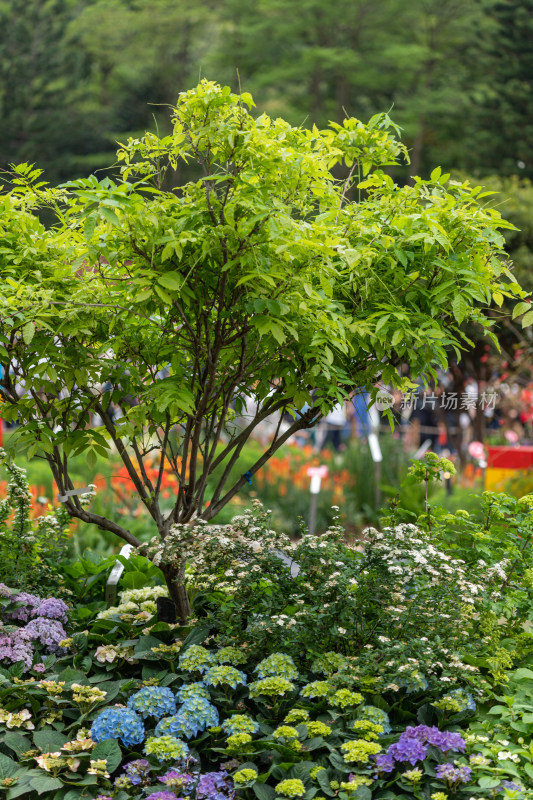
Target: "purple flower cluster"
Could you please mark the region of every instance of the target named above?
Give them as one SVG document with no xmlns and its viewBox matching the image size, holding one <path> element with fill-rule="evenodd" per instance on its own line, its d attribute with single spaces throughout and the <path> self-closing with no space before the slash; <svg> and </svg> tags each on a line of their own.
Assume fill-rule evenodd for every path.
<svg viewBox="0 0 533 800">
<path fill-rule="evenodd" d="M 445 754 L 450 751 L 465 752 L 466 743 L 460 733 L 445 731 L 441 731 L 435 726 L 420 725 L 415 727 L 410 726 L 401 734 L 397 743 L 391 745 L 385 753 L 377 756 L 375 761 L 377 769 L 381 772 L 393 772 L 396 762 L 407 762 L 413 765 L 427 757 L 428 745 L 434 746 Z"/>
<path fill-rule="evenodd" d="M 164 775 L 159 777 L 158 780 L 176 791 L 177 789 L 181 794 L 181 789 L 187 786 L 194 780 L 188 773 L 181 773 L 176 770 L 170 770 Z"/>
<path fill-rule="evenodd" d="M 24 662 L 26 668 L 31 668 L 33 657 L 33 648 L 31 642 L 24 629 L 20 629 L 15 632 L 10 634 L 5 634 L 0 636 L 0 662 L 6 660 L 11 663 L 15 663 L 20 661 Z"/>
<path fill-rule="evenodd" d="M 55 653 L 60 651 L 59 642 L 67 638 L 66 633 L 62 625 L 58 620 L 50 619 L 43 617 L 36 617 L 27 624 L 24 630 L 31 640 L 38 640 L 46 649 L 49 653 Z"/>
<path fill-rule="evenodd" d="M 176 796 L 174 792 L 165 790 L 150 794 L 150 800 L 176 800 Z"/>
<path fill-rule="evenodd" d="M 150 782 L 150 774 L 151 768 L 147 759 L 137 759 L 130 762 L 124 767 L 124 771 L 133 785 L 148 785 Z"/>
<path fill-rule="evenodd" d="M 470 767 L 466 766 L 457 766 L 450 763 L 446 763 L 436 767 L 436 777 L 447 782 L 451 785 L 453 784 L 466 783 L 471 780 L 472 771 Z"/>
<path fill-rule="evenodd" d="M 10 623 L 26 623 L 24 627 L 5 632 L 0 637 L 0 662 L 5 661 L 14 663 L 22 661 L 27 669 L 32 666 L 35 645 L 39 643 L 47 654 L 60 652 L 59 642 L 68 637 L 62 624 L 67 622 L 68 607 L 61 599 L 51 597 L 43 599 L 35 595 L 25 592 L 14 592 L 3 584 L 0 584 L 0 596 L 6 597 L 11 601 L 4 613 L 5 620 Z M 43 666 L 37 665 L 39 671 L 43 671 Z M 17 604 L 16 608 L 11 608 L 11 604 Z"/>
<path fill-rule="evenodd" d="M 201 775 L 196 788 L 196 796 L 197 800 L 234 800 L 235 796 L 234 786 L 232 780 L 224 770 L 217 772 L 209 772 Z"/>
</svg>

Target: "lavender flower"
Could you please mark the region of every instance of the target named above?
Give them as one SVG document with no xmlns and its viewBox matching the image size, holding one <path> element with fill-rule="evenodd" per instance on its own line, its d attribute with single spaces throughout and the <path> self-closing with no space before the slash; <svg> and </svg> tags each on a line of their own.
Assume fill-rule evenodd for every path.
<svg viewBox="0 0 533 800">
<path fill-rule="evenodd" d="M 41 598 L 35 595 L 24 592 L 20 592 L 10 596 L 13 603 L 20 603 L 21 605 L 14 609 L 5 612 L 5 615 L 8 620 L 26 622 L 33 616 L 36 609 L 41 602 Z"/>
<path fill-rule="evenodd" d="M 64 623 L 66 623 L 68 619 L 67 615 L 69 610 L 67 605 L 62 600 L 51 597 L 43 600 L 34 612 L 32 616 L 39 617 L 44 617 L 50 619 L 57 619 Z"/>
<path fill-rule="evenodd" d="M 176 770 L 171 770 L 159 777 L 158 780 L 176 791 L 188 785 L 193 779 L 189 774 L 180 772 Z"/>
<path fill-rule="evenodd" d="M 377 756 L 375 760 L 376 766 L 379 772 L 389 773 L 393 771 L 395 767 L 395 763 L 392 755 L 386 754 L 382 754 Z"/>
<path fill-rule="evenodd" d="M 196 788 L 196 796 L 197 800 L 234 800 L 235 796 L 235 792 L 233 786 L 233 782 L 225 771 L 211 772 L 201 775 Z"/>
<path fill-rule="evenodd" d="M 395 761 L 408 762 L 412 765 L 424 760 L 427 754 L 427 749 L 417 738 L 406 737 L 403 733 L 398 742 L 390 746 L 387 752 Z"/>
<path fill-rule="evenodd" d="M 150 763 L 145 759 L 137 759 L 130 762 L 124 767 L 124 771 L 133 785 L 140 785 L 138 784 L 148 785 L 150 782 L 149 774 L 151 770 Z"/>
<path fill-rule="evenodd" d="M 1 581 L 0 583 L 0 597 L 8 598 L 9 596 L 10 598 L 13 593 L 13 591 L 3 583 Z"/>
<path fill-rule="evenodd" d="M 166 790 L 161 791 L 149 794 L 150 800 L 176 800 L 176 796 L 174 792 Z"/>
<path fill-rule="evenodd" d="M 33 649 L 24 629 L 21 629 L 13 633 L 0 636 L 0 662 L 6 660 L 12 664 L 20 661 L 24 662 L 26 668 L 30 668 L 33 660 Z"/>
<path fill-rule="evenodd" d="M 33 640 L 37 640 L 46 648 L 48 652 L 53 653 L 60 651 L 59 642 L 67 638 L 66 633 L 62 625 L 58 620 L 50 619 L 43 617 L 37 617 L 29 622 L 24 629 L 29 638 Z"/>
<path fill-rule="evenodd" d="M 450 763 L 446 763 L 436 767 L 436 777 L 447 782 L 451 785 L 457 783 L 467 783 L 471 778 L 472 771 L 470 767 L 466 766 L 458 766 Z"/>
</svg>

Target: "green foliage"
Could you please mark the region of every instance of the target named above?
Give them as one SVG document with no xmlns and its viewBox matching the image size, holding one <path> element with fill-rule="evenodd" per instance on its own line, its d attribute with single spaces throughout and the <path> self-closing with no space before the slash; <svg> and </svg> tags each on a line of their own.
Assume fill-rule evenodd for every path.
<svg viewBox="0 0 533 800">
<path fill-rule="evenodd" d="M 7 460 L 5 451 L 0 448 L 0 463 L 6 470 L 10 477 L 5 498 L 0 501 L 0 557 L 2 581 L 17 590 L 59 593 L 65 591 L 65 583 L 60 566 L 60 561 L 65 557 L 68 547 L 70 515 L 61 507 L 33 520 L 31 498 L 25 471 Z"/>
</svg>

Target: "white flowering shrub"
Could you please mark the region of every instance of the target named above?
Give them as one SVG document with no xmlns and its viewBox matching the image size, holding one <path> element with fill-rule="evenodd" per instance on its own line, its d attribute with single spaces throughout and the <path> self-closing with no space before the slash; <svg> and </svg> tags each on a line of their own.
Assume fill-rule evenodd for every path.
<svg viewBox="0 0 533 800">
<path fill-rule="evenodd" d="M 467 658 L 489 642 L 491 636 L 479 625 L 487 603 L 497 598 L 496 585 L 504 571 L 505 564 L 468 566 L 434 546 L 430 535 L 413 524 L 401 524 L 381 531 L 367 529 L 364 546 L 346 543 L 343 528 L 336 524 L 319 536 L 304 535 L 296 543 L 268 527 L 268 513 L 257 503 L 254 510 L 234 518 L 230 526 L 175 526 L 165 541 L 149 545 L 149 556 L 159 565 L 186 554 L 194 584 L 202 590 L 197 600 L 197 611 L 208 615 L 222 643 L 250 643 L 258 657 L 276 650 L 291 654 L 298 663 L 313 661 L 325 651 L 341 654 L 349 659 L 349 667 L 360 680 L 377 689 L 404 689 L 409 693 L 456 681 L 477 682 L 479 670 Z"/>
</svg>

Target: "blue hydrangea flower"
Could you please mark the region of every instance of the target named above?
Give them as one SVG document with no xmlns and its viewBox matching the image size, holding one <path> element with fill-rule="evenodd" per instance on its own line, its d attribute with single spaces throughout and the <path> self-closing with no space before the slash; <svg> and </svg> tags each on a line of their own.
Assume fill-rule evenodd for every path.
<svg viewBox="0 0 533 800">
<path fill-rule="evenodd" d="M 134 786 L 142 784 L 146 785 L 150 783 L 150 774 L 151 770 L 150 763 L 145 759 L 137 759 L 125 765 L 124 772 Z"/>
<path fill-rule="evenodd" d="M 181 703 L 187 702 L 191 698 L 203 698 L 209 700 L 210 696 L 208 691 L 203 682 L 193 682 L 195 683 L 186 684 L 177 691 L 176 696 Z"/>
<path fill-rule="evenodd" d="M 145 736 L 144 726 L 142 720 L 135 712 L 128 708 L 112 707 L 108 707 L 102 711 L 94 721 L 91 728 L 91 737 L 97 744 L 107 739 L 120 739 L 126 747 L 133 747 L 143 741 Z"/>
<path fill-rule="evenodd" d="M 149 686 L 143 688 L 129 698 L 127 706 L 138 713 L 144 718 L 153 717 L 160 720 L 163 716 L 172 715 L 176 713 L 176 700 L 172 691 L 166 687 Z"/>
<path fill-rule="evenodd" d="M 246 685 L 247 677 L 243 672 L 231 666 L 221 665 L 217 665 L 208 669 L 204 676 L 205 684 L 213 686 L 224 685 L 228 685 L 235 689 L 238 684 Z"/>
<path fill-rule="evenodd" d="M 182 705 L 177 715 L 165 718 L 160 721 L 155 730 L 155 735 L 159 737 L 169 735 L 174 736 L 178 738 L 182 736 L 188 739 L 195 737 L 201 732 L 210 727 L 216 727 L 219 722 L 218 710 L 203 698 L 197 698 Z M 188 704 L 193 702 L 193 706 Z"/>
<path fill-rule="evenodd" d="M 424 675 L 419 670 L 414 670 L 408 675 L 402 676 L 398 682 L 400 687 L 406 688 L 406 694 L 414 693 L 425 690 L 428 686 L 428 683 Z"/>
<path fill-rule="evenodd" d="M 295 663 L 291 657 L 282 653 L 273 653 L 258 664 L 255 670 L 259 677 L 263 678 L 271 676 L 276 676 L 285 678 L 291 680 L 298 677 L 298 672 Z"/>
</svg>

